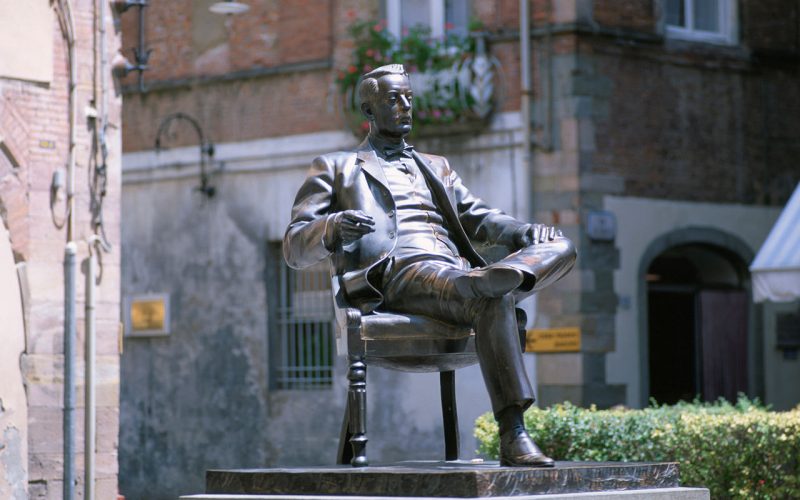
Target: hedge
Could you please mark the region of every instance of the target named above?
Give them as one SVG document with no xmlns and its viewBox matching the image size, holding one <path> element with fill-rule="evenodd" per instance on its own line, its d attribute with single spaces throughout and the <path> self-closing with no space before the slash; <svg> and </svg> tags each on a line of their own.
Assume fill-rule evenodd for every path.
<svg viewBox="0 0 800 500">
<path fill-rule="evenodd" d="M 594 407 L 584 409 L 565 403 L 545 409 L 532 408 L 525 413 L 525 421 L 530 434 L 545 453 L 557 460 L 580 461 L 674 461 L 680 463 L 681 484 L 685 486 L 703 486 L 709 488 L 712 498 L 783 499 L 800 498 L 800 406 L 789 412 L 770 412 L 758 402 L 741 397 L 735 405 L 722 401 L 714 403 L 681 403 L 670 406 L 654 406 L 639 410 L 622 409 L 598 410 Z M 499 439 L 494 418 L 488 413 L 477 419 L 475 433 L 479 443 L 479 453 L 494 459 L 498 456 Z"/>
</svg>

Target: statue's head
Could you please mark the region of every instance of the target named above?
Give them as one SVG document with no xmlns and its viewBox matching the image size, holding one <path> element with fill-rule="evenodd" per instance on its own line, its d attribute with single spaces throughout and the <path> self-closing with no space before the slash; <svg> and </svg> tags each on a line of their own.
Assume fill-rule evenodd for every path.
<svg viewBox="0 0 800 500">
<path fill-rule="evenodd" d="M 413 95 L 410 85 L 408 75 L 402 65 L 394 64 L 380 67 L 362 76 L 358 88 L 361 111 L 369 121 L 371 133 L 378 133 L 386 137 L 401 138 L 410 133 L 412 126 L 412 105 Z"/>
</svg>

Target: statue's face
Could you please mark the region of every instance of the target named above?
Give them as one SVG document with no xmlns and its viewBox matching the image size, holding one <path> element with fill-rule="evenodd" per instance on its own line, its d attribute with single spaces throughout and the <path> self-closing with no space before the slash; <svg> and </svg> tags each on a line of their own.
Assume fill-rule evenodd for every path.
<svg viewBox="0 0 800 500">
<path fill-rule="evenodd" d="M 389 74 L 378 78 L 378 92 L 371 103 L 367 112 L 371 117 L 380 134 L 389 137 L 403 137 L 410 133 L 412 126 L 412 102 L 413 96 L 408 77 L 400 74 Z"/>
</svg>

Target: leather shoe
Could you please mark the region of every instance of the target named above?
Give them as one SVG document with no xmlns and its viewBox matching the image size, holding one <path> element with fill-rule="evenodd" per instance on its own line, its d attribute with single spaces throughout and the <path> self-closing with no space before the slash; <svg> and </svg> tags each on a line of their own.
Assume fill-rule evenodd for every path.
<svg viewBox="0 0 800 500">
<path fill-rule="evenodd" d="M 454 280 L 454 284 L 457 290 L 463 297 L 468 298 L 490 297 L 494 298 L 504 296 L 521 285 L 524 279 L 522 272 L 509 266 L 497 265 L 490 265 L 486 267 L 472 270 Z"/>
<path fill-rule="evenodd" d="M 554 460 L 546 456 L 531 438 L 527 432 L 523 430 L 521 431 L 511 431 L 501 435 L 500 450 L 500 465 L 504 466 L 521 467 L 554 467 Z"/>
</svg>

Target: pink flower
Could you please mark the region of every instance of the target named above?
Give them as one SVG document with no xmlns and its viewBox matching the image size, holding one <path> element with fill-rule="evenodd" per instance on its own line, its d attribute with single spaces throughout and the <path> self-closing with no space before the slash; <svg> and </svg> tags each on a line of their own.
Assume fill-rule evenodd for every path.
<svg viewBox="0 0 800 500">
<path fill-rule="evenodd" d="M 369 122 L 365 120 L 366 121 L 362 121 L 360 125 L 360 129 L 364 132 L 368 132 L 370 127 L 369 124 Z"/>
<path fill-rule="evenodd" d="M 448 31 L 455 29 L 453 28 L 455 27 L 453 23 L 449 22 L 448 21 L 445 25 L 445 30 Z"/>
<path fill-rule="evenodd" d="M 441 111 L 437 109 L 434 109 L 432 113 L 433 117 L 437 119 L 441 117 L 442 115 Z"/>
<path fill-rule="evenodd" d="M 372 49 L 367 49 L 365 53 L 366 56 L 369 57 L 374 57 L 375 53 L 376 52 Z"/>
<path fill-rule="evenodd" d="M 364 65 L 363 71 L 366 73 L 372 71 L 372 69 L 373 69 L 371 65 Z"/>
<path fill-rule="evenodd" d="M 348 68 L 348 72 L 351 73 L 356 73 L 357 71 L 357 70 L 356 66 L 352 65 L 351 64 Z"/>
</svg>

